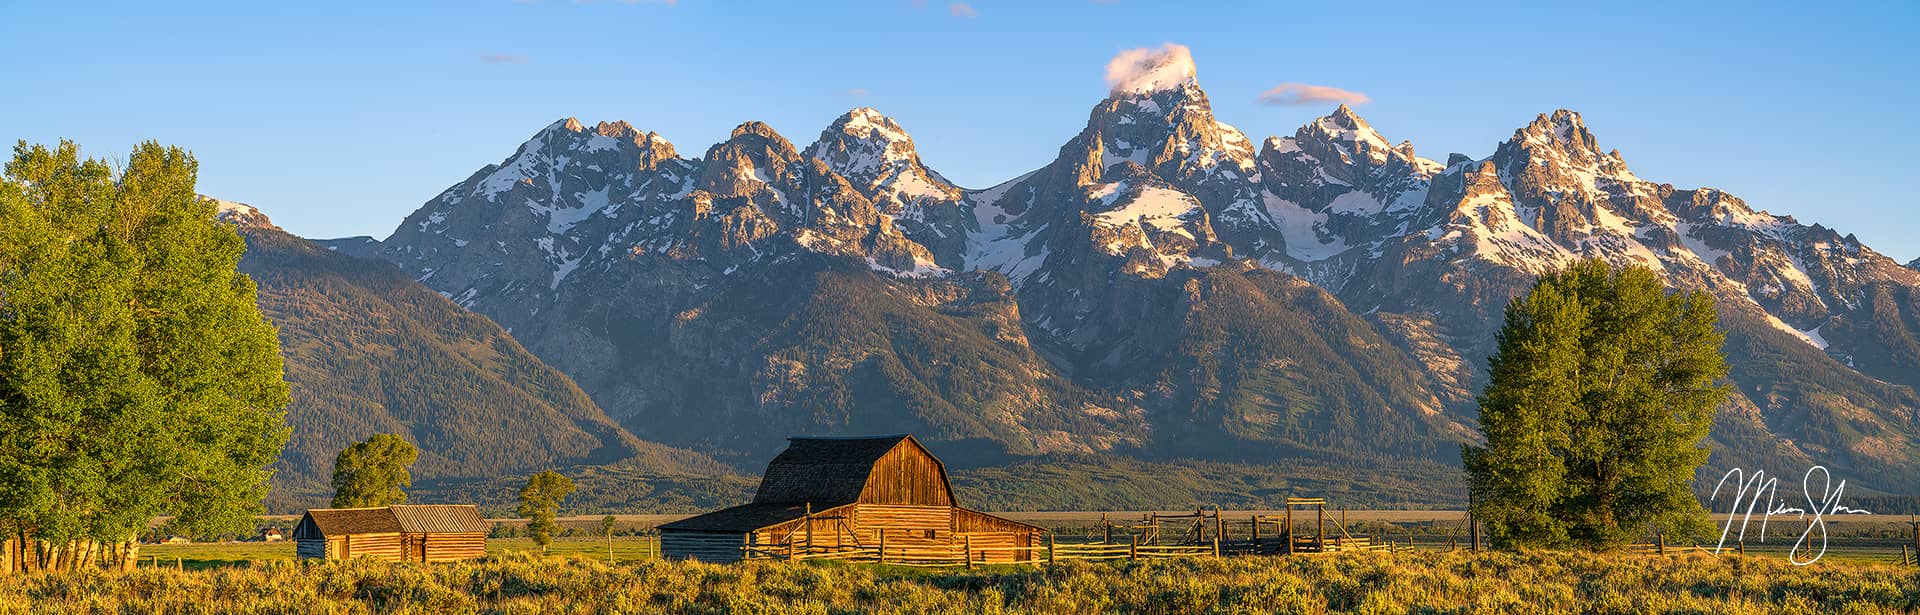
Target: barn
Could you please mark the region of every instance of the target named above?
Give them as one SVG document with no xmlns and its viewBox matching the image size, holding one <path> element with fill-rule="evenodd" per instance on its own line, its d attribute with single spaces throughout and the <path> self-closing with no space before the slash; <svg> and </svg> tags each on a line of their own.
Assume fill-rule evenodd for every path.
<svg viewBox="0 0 1920 615">
<path fill-rule="evenodd" d="M 876 549 L 884 545 L 885 557 L 905 560 L 951 553 L 960 544 L 983 548 L 967 551 L 975 562 L 1006 562 L 1032 559 L 1032 553 L 1013 548 L 1040 547 L 1041 528 L 957 506 L 945 466 L 910 434 L 872 437 L 790 437 L 788 447 L 770 463 L 751 503 L 661 525 L 661 552 L 666 558 L 726 562 L 755 557 L 776 557 Z"/>
<path fill-rule="evenodd" d="M 473 505 L 393 505 L 386 507 L 308 510 L 292 533 L 298 557 L 305 559 L 349 559 L 362 557 L 390 561 L 440 562 L 485 557 L 486 536 L 491 527 Z"/>
</svg>

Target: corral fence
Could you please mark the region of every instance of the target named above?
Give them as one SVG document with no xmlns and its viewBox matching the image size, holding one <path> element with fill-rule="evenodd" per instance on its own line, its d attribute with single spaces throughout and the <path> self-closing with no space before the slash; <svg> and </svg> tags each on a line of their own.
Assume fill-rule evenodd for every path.
<svg viewBox="0 0 1920 615">
<path fill-rule="evenodd" d="M 976 544 L 971 536 L 958 536 L 952 541 L 894 538 L 890 545 L 888 532 L 881 532 L 875 541 L 835 541 L 831 544 L 787 540 L 779 543 L 741 545 L 743 559 L 829 560 L 923 567 L 971 567 L 981 564 L 1051 564 L 1068 560 L 1103 561 L 1254 555 L 1302 555 L 1361 551 L 1399 551 L 1403 545 L 1349 532 L 1343 514 L 1338 519 L 1328 515 L 1322 498 L 1289 498 L 1289 508 L 1284 515 L 1250 515 L 1240 520 L 1229 519 L 1217 508 L 1186 513 L 1148 513 L 1136 521 L 1115 522 L 1104 517 L 1094 536 L 1069 536 L 1050 531 L 1040 540 L 1013 545 Z M 1295 516 L 1296 508 L 1312 508 L 1315 514 Z"/>
</svg>

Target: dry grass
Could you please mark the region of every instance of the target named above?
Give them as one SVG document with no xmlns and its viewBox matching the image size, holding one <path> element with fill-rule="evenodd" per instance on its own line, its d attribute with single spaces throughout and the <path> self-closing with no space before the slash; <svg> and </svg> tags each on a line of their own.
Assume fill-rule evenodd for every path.
<svg viewBox="0 0 1920 615">
<path fill-rule="evenodd" d="M 132 573 L 0 578 L 0 613 L 315 613 L 635 613 L 835 613 L 862 612 L 944 613 L 1525 613 L 1906 613 L 1920 611 L 1920 570 L 1884 564 L 1828 564 L 1796 568 L 1774 557 L 1674 558 L 1563 553 L 1483 554 L 1430 552 L 1312 557 L 1212 558 L 1104 565 L 1076 563 L 1041 569 L 922 572 L 871 566 L 758 562 L 732 566 L 654 561 L 611 566 L 596 560 L 510 554 L 479 562 L 425 566 L 416 564 L 267 562 L 251 566 L 180 572 L 144 569 Z"/>
</svg>

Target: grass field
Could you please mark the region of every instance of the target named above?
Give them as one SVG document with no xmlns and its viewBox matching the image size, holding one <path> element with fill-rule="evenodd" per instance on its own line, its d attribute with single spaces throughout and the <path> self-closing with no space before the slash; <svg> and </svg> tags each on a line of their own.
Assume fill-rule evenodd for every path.
<svg viewBox="0 0 1920 615">
<path fill-rule="evenodd" d="M 1524 613 L 1908 613 L 1920 611 L 1920 569 L 1882 564 L 1841 564 L 1795 567 L 1775 557 L 1659 557 L 1570 553 L 1374 553 L 1325 556 L 1204 558 L 1104 564 L 1069 562 L 1056 567 L 926 571 L 861 565 L 766 562 L 720 565 L 652 560 L 612 565 L 584 557 L 538 556 L 519 551 L 476 562 L 431 565 L 354 562 L 302 563 L 280 561 L 205 570 L 142 569 L 133 572 L 0 577 L 0 615 L 35 613 L 810 613 Z"/>
<path fill-rule="evenodd" d="M 292 541 L 276 542 L 231 542 L 146 545 L 140 549 L 141 567 L 182 568 L 192 570 L 245 565 L 251 562 L 295 561 L 295 547 Z M 564 537 L 555 539 L 549 550 L 550 555 L 560 557 L 580 556 L 606 561 L 609 542 L 603 538 Z M 658 555 L 658 543 L 655 537 L 615 536 L 612 544 L 615 563 L 630 563 L 652 558 Z M 489 538 L 487 546 L 488 554 L 534 553 L 538 548 L 530 538 Z"/>
</svg>

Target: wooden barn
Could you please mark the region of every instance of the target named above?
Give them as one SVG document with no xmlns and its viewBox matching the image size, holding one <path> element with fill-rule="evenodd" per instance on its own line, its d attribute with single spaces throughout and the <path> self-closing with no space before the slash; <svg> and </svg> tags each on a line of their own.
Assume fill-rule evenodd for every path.
<svg viewBox="0 0 1920 615">
<path fill-rule="evenodd" d="M 790 437 L 788 447 L 770 463 L 751 503 L 661 525 L 661 552 L 666 558 L 726 562 L 755 557 L 792 557 L 811 554 L 870 553 L 887 562 L 950 557 L 963 544 L 972 562 L 1031 561 L 1034 552 L 1022 548 L 1041 548 L 1041 528 L 957 506 L 944 465 L 910 434 L 873 437 Z"/>
<path fill-rule="evenodd" d="M 441 562 L 485 557 L 486 536 L 491 527 L 473 505 L 394 505 L 384 507 L 341 509 L 312 509 L 305 514 L 292 533 L 298 556 L 303 559 L 349 559 L 363 557 L 389 561 Z"/>
</svg>

